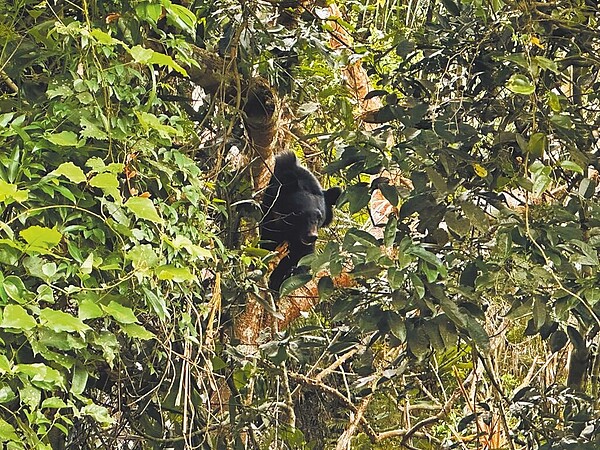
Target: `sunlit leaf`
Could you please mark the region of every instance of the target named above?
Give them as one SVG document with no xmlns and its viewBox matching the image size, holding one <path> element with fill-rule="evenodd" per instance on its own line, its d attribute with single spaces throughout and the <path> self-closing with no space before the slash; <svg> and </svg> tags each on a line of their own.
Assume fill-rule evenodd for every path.
<svg viewBox="0 0 600 450">
<path fill-rule="evenodd" d="M 151 199 L 143 197 L 130 197 L 125 204 L 126 207 L 135 214 L 137 218 L 148 220 L 159 224 L 163 223 L 163 219 L 161 219 L 157 212 L 155 207 Z"/>
<path fill-rule="evenodd" d="M 92 328 L 87 325 L 79 318 L 73 316 L 65 312 L 51 309 L 49 308 L 45 308 L 40 311 L 40 319 L 42 324 L 55 332 L 59 332 L 63 331 L 68 332 L 77 332 L 82 333 Z"/>
<path fill-rule="evenodd" d="M 62 234 L 55 228 L 49 228 L 35 225 L 23 230 L 19 232 L 20 235 L 33 250 L 49 250 L 59 244 L 62 238 Z"/>
<path fill-rule="evenodd" d="M 523 75 L 515 74 L 510 79 L 507 84 L 507 88 L 516 94 L 529 95 L 535 92 L 535 87 L 528 78 Z"/>
<path fill-rule="evenodd" d="M 86 181 L 86 177 L 82 169 L 71 162 L 61 163 L 57 169 L 51 173 L 58 176 L 63 175 L 72 182 L 76 183 L 80 183 Z"/>
<path fill-rule="evenodd" d="M 0 328 L 11 328 L 25 330 L 30 330 L 36 327 L 37 323 L 34 317 L 33 317 L 20 305 L 9 304 L 5 306 L 2 312 L 2 321 L 0 324 Z"/>
<path fill-rule="evenodd" d="M 112 300 L 107 306 L 101 306 L 105 313 L 111 316 L 118 322 L 125 324 L 134 323 L 138 321 L 132 309 L 122 305 Z"/>
</svg>

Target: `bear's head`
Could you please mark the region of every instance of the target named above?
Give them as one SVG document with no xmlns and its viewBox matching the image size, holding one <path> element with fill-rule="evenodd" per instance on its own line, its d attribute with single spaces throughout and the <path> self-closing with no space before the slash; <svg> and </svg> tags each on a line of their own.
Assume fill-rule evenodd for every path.
<svg viewBox="0 0 600 450">
<path fill-rule="evenodd" d="M 283 242 L 288 242 L 290 252 L 299 251 L 304 247 L 306 251 L 300 257 L 313 251 L 319 228 L 330 224 L 333 218 L 333 207 L 341 193 L 341 189 L 337 186 L 323 191 L 319 182 L 310 171 L 299 165 L 294 152 L 286 152 L 277 156 L 273 175 L 265 192 L 262 207 L 264 216 L 261 225 L 261 239 L 268 242 L 264 247 L 272 250 Z"/>
</svg>

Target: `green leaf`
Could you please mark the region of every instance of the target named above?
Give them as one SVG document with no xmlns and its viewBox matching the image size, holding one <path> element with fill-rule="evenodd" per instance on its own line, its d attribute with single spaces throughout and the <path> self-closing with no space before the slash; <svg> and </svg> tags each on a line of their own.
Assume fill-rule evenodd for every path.
<svg viewBox="0 0 600 450">
<path fill-rule="evenodd" d="M 61 164 L 58 168 L 51 173 L 58 176 L 63 175 L 72 182 L 76 183 L 80 183 L 86 181 L 87 179 L 82 169 L 71 162 L 67 162 Z"/>
<path fill-rule="evenodd" d="M 18 364 L 16 367 L 16 373 L 24 374 L 29 377 L 34 385 L 42 389 L 54 390 L 57 389 L 63 389 L 65 385 L 64 378 L 60 372 L 42 363 L 35 363 L 33 364 Z"/>
<path fill-rule="evenodd" d="M 64 312 L 47 308 L 45 308 L 40 311 L 40 319 L 42 324 L 48 328 L 56 332 L 75 332 L 82 333 L 92 329 L 81 320 L 81 319 Z"/>
<path fill-rule="evenodd" d="M 153 53 L 148 62 L 154 64 L 156 64 L 168 67 L 178 72 L 187 78 L 188 75 L 186 70 L 172 59 L 171 56 L 161 53 L 157 52 L 153 52 Z"/>
<path fill-rule="evenodd" d="M 113 423 L 114 419 L 111 417 L 107 408 L 92 403 L 83 407 L 79 412 L 83 415 L 89 416 L 97 422 L 103 425 L 107 426 Z"/>
<path fill-rule="evenodd" d="M 547 137 L 545 133 L 534 133 L 530 138 L 528 145 L 528 151 L 533 157 L 538 158 L 542 157 L 548 145 L 548 141 Z"/>
<path fill-rule="evenodd" d="M 79 308 L 78 315 L 79 319 L 84 320 L 92 319 L 102 317 L 104 316 L 104 313 L 100 307 L 95 302 L 90 299 L 83 299 L 79 304 Z"/>
<path fill-rule="evenodd" d="M 155 334 L 146 329 L 142 326 L 137 324 L 122 324 L 121 327 L 124 332 L 130 337 L 135 339 L 148 340 L 156 338 Z"/>
<path fill-rule="evenodd" d="M 550 119 L 553 125 L 563 129 L 570 130 L 574 128 L 574 124 L 570 116 L 566 114 L 554 114 Z"/>
<path fill-rule="evenodd" d="M 294 275 L 284 280 L 280 287 L 280 296 L 285 297 L 306 284 L 313 278 L 309 273 L 304 273 L 302 274 Z"/>
<path fill-rule="evenodd" d="M 36 320 L 20 305 L 10 304 L 4 307 L 2 321 L 0 324 L 0 328 L 11 328 L 25 330 L 29 330 L 35 328 L 37 324 Z"/>
<path fill-rule="evenodd" d="M 549 90 L 548 95 L 548 104 L 552 110 L 552 111 L 557 113 L 561 111 L 562 110 L 560 102 L 560 97 L 555 93 Z"/>
<path fill-rule="evenodd" d="M 542 56 L 533 56 L 532 61 L 540 67 L 544 69 L 549 70 L 555 73 L 558 73 L 559 71 L 557 63 L 554 61 Z"/>
<path fill-rule="evenodd" d="M 194 281 L 196 277 L 190 272 L 188 268 L 184 268 L 176 267 L 172 265 L 163 265 L 156 268 L 155 271 L 159 280 L 170 280 L 176 282 Z"/>
<path fill-rule="evenodd" d="M 517 94 L 525 95 L 529 95 L 535 92 L 535 86 L 531 84 L 529 79 L 523 75 L 516 74 L 511 77 L 506 86 L 508 89 Z"/>
<path fill-rule="evenodd" d="M 171 136 L 180 134 L 179 130 L 175 128 L 168 125 L 163 124 L 158 117 L 153 114 L 146 112 L 134 111 L 140 123 L 146 132 L 152 129 L 158 132 L 161 137 L 167 139 Z"/>
<path fill-rule="evenodd" d="M 111 45 L 122 44 L 122 41 L 119 40 L 114 38 L 105 32 L 99 29 L 93 29 L 90 34 L 101 44 L 106 45 Z"/>
<path fill-rule="evenodd" d="M 0 354 L 0 374 L 2 374 L 11 373 L 12 369 L 12 364 L 4 354 Z"/>
<path fill-rule="evenodd" d="M 142 286 L 143 291 L 145 296 L 146 302 L 163 322 L 170 319 L 170 315 L 169 311 L 167 307 L 165 298 L 161 295 L 157 295 L 152 291 L 146 287 Z"/>
<path fill-rule="evenodd" d="M 559 166 L 566 170 L 568 170 L 584 175 L 584 172 L 582 168 L 576 163 L 572 161 L 561 161 Z"/>
<path fill-rule="evenodd" d="M 22 280 L 18 277 L 14 275 L 10 275 L 5 278 L 2 283 L 2 287 L 8 296 L 10 298 L 18 303 L 23 304 L 29 302 L 35 298 L 35 294 L 34 294 L 26 288 Z"/>
<path fill-rule="evenodd" d="M 126 207 L 135 214 L 137 218 L 148 220 L 159 224 L 163 224 L 163 219 L 161 219 L 157 212 L 153 203 L 149 198 L 141 197 L 131 197 L 125 204 Z"/>
<path fill-rule="evenodd" d="M 61 398 L 55 397 L 49 397 L 44 400 L 41 405 L 41 408 L 49 408 L 58 409 L 65 408 L 68 406 Z"/>
<path fill-rule="evenodd" d="M 9 442 L 7 441 L 21 442 L 21 438 L 16 434 L 16 431 L 13 426 L 1 418 L 0 419 L 0 442 Z"/>
<path fill-rule="evenodd" d="M 107 306 L 102 306 L 102 308 L 105 312 L 107 314 L 114 318 L 118 322 L 122 324 L 134 323 L 138 321 L 132 309 L 124 306 L 112 300 Z"/>
<path fill-rule="evenodd" d="M 89 182 L 90 186 L 99 188 L 105 190 L 110 189 L 114 189 L 119 187 L 119 182 L 117 178 L 116 174 L 111 173 L 107 172 L 103 172 L 98 174 L 91 178 Z"/>
<path fill-rule="evenodd" d="M 50 133 L 45 136 L 47 140 L 56 145 L 64 147 L 73 147 L 78 146 L 79 142 L 78 139 L 77 134 L 71 131 L 63 131 L 59 133 L 53 133 L 55 134 Z"/>
<path fill-rule="evenodd" d="M 89 375 L 86 369 L 78 364 L 76 364 L 73 369 L 73 373 L 70 392 L 76 395 L 79 395 L 83 393 L 86 387 L 88 380 Z"/>
<path fill-rule="evenodd" d="M 143 64 L 149 63 L 149 62 L 152 57 L 154 50 L 143 47 L 139 45 L 137 45 L 127 50 L 136 63 Z"/>
<path fill-rule="evenodd" d="M 317 288 L 318 288 L 319 299 L 323 300 L 327 299 L 334 291 L 334 285 L 332 280 L 330 276 L 324 276 L 319 279 Z"/>
<path fill-rule="evenodd" d="M 0 180 L 0 201 L 5 202 L 8 200 L 13 200 L 21 203 L 27 200 L 29 191 L 27 190 L 19 190 L 16 184 L 12 184 L 8 183 L 1 179 Z"/>
<path fill-rule="evenodd" d="M 489 220 L 486 214 L 480 207 L 475 204 L 471 202 L 466 201 L 460 203 L 461 208 L 465 215 L 474 226 L 480 231 L 485 233 L 489 228 Z"/>
<path fill-rule="evenodd" d="M 55 227 L 51 229 L 46 227 L 35 225 L 23 230 L 18 234 L 25 240 L 30 247 L 31 250 L 40 251 L 40 250 L 45 251 L 49 250 L 59 244 L 62 238 L 62 234 Z"/>
</svg>

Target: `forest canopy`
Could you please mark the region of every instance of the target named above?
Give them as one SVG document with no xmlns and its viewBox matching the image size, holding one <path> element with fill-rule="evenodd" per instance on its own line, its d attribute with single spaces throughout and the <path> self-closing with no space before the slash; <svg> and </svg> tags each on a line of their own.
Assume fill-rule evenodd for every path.
<svg viewBox="0 0 600 450">
<path fill-rule="evenodd" d="M 470 0 L 312 2 L 308 1 L 162 0 L 0 1 L 0 445 L 7 449 L 410 449 L 595 449 L 600 446 L 598 333 L 600 329 L 599 247 L 600 8 L 589 0 L 522 1 Z M 266 281 L 284 254 L 267 250 L 260 242 L 261 202 L 277 155 L 288 150 L 327 187 L 342 187 L 331 225 L 320 230 L 315 253 L 300 259 L 305 269 L 286 279 L 275 293 Z"/>
</svg>

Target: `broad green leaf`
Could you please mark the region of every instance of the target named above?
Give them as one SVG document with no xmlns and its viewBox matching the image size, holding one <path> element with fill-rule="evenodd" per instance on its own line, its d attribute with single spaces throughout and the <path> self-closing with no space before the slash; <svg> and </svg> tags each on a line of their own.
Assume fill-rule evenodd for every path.
<svg viewBox="0 0 600 450">
<path fill-rule="evenodd" d="M 129 53 L 133 58 L 136 63 L 144 64 L 148 63 L 152 57 L 154 50 L 143 47 L 139 45 L 136 45 L 128 50 Z"/>
<path fill-rule="evenodd" d="M 542 195 L 550 186 L 553 180 L 550 177 L 550 173 L 551 171 L 549 167 L 544 168 L 546 169 L 538 172 L 533 175 L 533 183 L 532 192 L 534 196 L 538 197 Z"/>
<path fill-rule="evenodd" d="M 41 390 L 27 383 L 26 385 L 22 387 L 19 391 L 19 395 L 22 402 L 27 405 L 31 408 L 37 408 L 40 403 L 41 399 Z"/>
<path fill-rule="evenodd" d="M 21 438 L 16 434 L 16 431 L 12 425 L 1 418 L 0 419 L 0 442 L 6 442 L 10 441 L 21 442 Z"/>
<path fill-rule="evenodd" d="M 51 398 L 47 398 L 41 403 L 41 408 L 50 408 L 57 409 L 66 408 L 67 404 L 60 398 L 56 397 L 49 397 Z"/>
<path fill-rule="evenodd" d="M 74 394 L 79 395 L 83 393 L 86 387 L 88 380 L 89 375 L 86 369 L 80 365 L 76 364 L 73 369 L 73 374 L 71 384 L 70 392 Z"/>
<path fill-rule="evenodd" d="M 554 114 L 550 119 L 553 125 L 557 126 L 557 127 L 565 129 L 570 130 L 574 128 L 574 124 L 573 121 L 569 115 L 565 114 Z"/>
<path fill-rule="evenodd" d="M 576 163 L 572 161 L 561 161 L 559 166 L 566 170 L 568 170 L 584 175 L 584 172 L 582 168 Z"/>
<path fill-rule="evenodd" d="M 368 247 L 379 247 L 379 241 L 371 234 L 365 231 L 355 228 L 351 228 L 346 234 L 344 240 L 344 244 L 345 248 L 349 249 L 356 244 L 362 245 Z"/>
<path fill-rule="evenodd" d="M 168 125 L 163 124 L 158 117 L 153 114 L 147 112 L 143 112 L 135 111 L 137 117 L 144 130 L 148 131 L 152 129 L 158 132 L 161 137 L 167 139 L 171 136 L 180 134 L 179 130 L 175 128 Z"/>
<path fill-rule="evenodd" d="M 594 194 L 596 189 L 597 184 L 596 181 L 589 178 L 583 178 L 580 183 L 578 191 L 580 196 L 587 199 L 591 198 Z"/>
<path fill-rule="evenodd" d="M 138 270 L 147 271 L 147 269 L 152 268 L 158 265 L 160 260 L 158 256 L 153 248 L 150 244 L 142 244 L 134 246 L 126 255 L 126 259 L 131 260 L 133 265 L 134 269 Z"/>
<path fill-rule="evenodd" d="M 76 183 L 80 183 L 86 181 L 87 179 L 82 169 L 71 162 L 63 163 L 55 170 L 51 173 L 58 176 L 63 175 L 72 182 Z"/>
<path fill-rule="evenodd" d="M 55 228 L 49 228 L 35 225 L 23 230 L 19 232 L 20 235 L 33 250 L 49 250 L 59 244 L 62 238 L 62 234 Z"/>
<path fill-rule="evenodd" d="M 155 269 L 157 276 L 159 280 L 168 280 L 178 282 L 193 281 L 196 277 L 190 272 L 188 268 L 184 267 L 176 267 L 172 265 L 162 265 Z"/>
<path fill-rule="evenodd" d="M 427 167 L 425 170 L 429 179 L 434 187 L 440 194 L 444 194 L 448 192 L 447 184 L 444 178 L 432 167 Z"/>
<path fill-rule="evenodd" d="M 107 306 L 102 306 L 102 308 L 105 312 L 107 314 L 114 318 L 118 322 L 122 324 L 134 323 L 138 321 L 132 309 L 124 306 L 112 300 Z"/>
<path fill-rule="evenodd" d="M 9 373 L 12 371 L 12 364 L 4 354 L 0 354 L 0 374 L 4 374 Z"/>
<path fill-rule="evenodd" d="M 18 303 L 23 304 L 29 302 L 35 298 L 35 294 L 34 294 L 26 288 L 21 278 L 14 275 L 10 275 L 5 278 L 2 283 L 2 287 L 7 296 Z"/>
<path fill-rule="evenodd" d="M 90 299 L 83 299 L 79 304 L 79 308 L 78 315 L 79 319 L 84 320 L 92 319 L 102 317 L 104 316 L 104 313 L 100 307 L 100 306 Z"/>
<path fill-rule="evenodd" d="M 42 324 L 48 328 L 56 332 L 62 332 L 60 331 L 82 333 L 91 329 L 89 326 L 84 323 L 81 319 L 64 312 L 47 308 L 45 308 L 40 311 L 40 319 Z"/>
<path fill-rule="evenodd" d="M 108 45 L 112 45 L 121 44 L 123 43 L 119 40 L 114 38 L 105 32 L 99 29 L 93 29 L 90 34 L 101 44 Z"/>
<path fill-rule="evenodd" d="M 511 77 L 506 86 L 510 90 L 516 94 L 529 95 L 535 92 L 535 87 L 528 78 L 523 75 L 516 74 Z"/>
<path fill-rule="evenodd" d="M 449 211 L 445 213 L 444 219 L 449 229 L 460 236 L 466 236 L 470 232 L 471 228 L 471 223 L 469 219 L 464 217 L 459 216 L 455 211 Z"/>
<path fill-rule="evenodd" d="M 9 304 L 4 308 L 0 325 L 1 328 L 11 328 L 25 330 L 33 329 L 37 324 L 36 320 L 20 305 Z"/>
<path fill-rule="evenodd" d="M 121 202 L 121 195 L 119 189 L 119 182 L 115 173 L 103 172 L 98 174 L 91 178 L 89 182 L 90 186 L 96 187 L 101 189 L 107 195 L 111 195 L 116 201 Z"/>
<path fill-rule="evenodd" d="M 154 52 L 148 62 L 154 64 L 156 64 L 168 67 L 178 72 L 187 78 L 188 75 L 186 70 L 172 59 L 171 56 L 158 52 Z"/>
<path fill-rule="evenodd" d="M 157 212 L 153 203 L 149 198 L 141 197 L 131 197 L 124 205 L 135 214 L 138 218 L 152 221 L 153 222 L 161 224 L 163 223 L 163 219 L 161 219 Z"/>
<path fill-rule="evenodd" d="M 16 398 L 16 395 L 9 385 L 4 384 L 0 384 L 0 404 L 3 404 L 12 401 Z"/>
<path fill-rule="evenodd" d="M 285 297 L 306 284 L 313 278 L 309 273 L 304 273 L 302 274 L 294 275 L 284 280 L 280 287 L 280 296 Z"/>
<path fill-rule="evenodd" d="M 89 182 L 90 186 L 99 188 L 105 190 L 110 189 L 114 189 L 119 187 L 119 182 L 117 178 L 116 174 L 112 173 L 104 172 L 98 174 L 91 178 Z"/>
<path fill-rule="evenodd" d="M 171 318 L 169 311 L 167 307 L 165 298 L 161 295 L 157 295 L 152 291 L 143 285 L 142 287 L 146 301 L 146 302 L 163 322 Z"/>
<path fill-rule="evenodd" d="M 559 72 L 557 63 L 554 61 L 542 56 L 534 56 L 531 60 L 535 63 L 540 67 L 544 69 L 549 70 L 555 73 Z"/>
<path fill-rule="evenodd" d="M 489 220 L 486 214 L 480 207 L 475 204 L 471 202 L 466 201 L 460 203 L 461 208 L 466 216 L 469 220 L 478 230 L 482 232 L 486 232 L 489 228 Z"/>
<path fill-rule="evenodd" d="M 534 133 L 530 138 L 528 145 L 528 150 L 531 155 L 536 158 L 541 158 L 546 150 L 548 144 L 548 140 L 545 133 Z"/>
<path fill-rule="evenodd" d="M 318 293 L 321 300 L 327 299 L 334 291 L 334 285 L 332 280 L 330 276 L 324 276 L 319 279 L 317 289 L 318 287 Z"/>
<path fill-rule="evenodd" d="M 50 133 L 45 136 L 47 140 L 56 145 L 64 147 L 73 147 L 78 146 L 79 142 L 78 139 L 77 134 L 71 131 L 63 131 L 59 133 Z"/>
<path fill-rule="evenodd" d="M 478 321 L 471 318 L 466 324 L 466 328 L 471 338 L 481 352 L 485 353 L 489 353 L 490 349 L 490 340 L 489 336 L 483 327 Z"/>
<path fill-rule="evenodd" d="M 89 416 L 102 425 L 107 426 L 113 423 L 114 419 L 111 417 L 107 408 L 92 403 L 83 407 L 79 412 L 83 415 Z"/>
<path fill-rule="evenodd" d="M 24 374 L 30 378 L 32 383 L 39 388 L 52 390 L 59 389 L 63 389 L 65 386 L 64 378 L 60 372 L 42 363 L 34 363 L 32 364 L 18 364 L 16 367 L 16 373 Z"/>
<path fill-rule="evenodd" d="M 549 105 L 553 112 L 557 113 L 561 111 L 562 109 L 560 102 L 560 97 L 555 93 L 549 90 L 548 95 L 548 105 Z"/>
<path fill-rule="evenodd" d="M 29 192 L 28 190 L 19 190 L 16 184 L 12 184 L 8 183 L 1 179 L 0 180 L 0 201 L 5 202 L 11 199 L 21 203 L 27 200 Z"/>
<path fill-rule="evenodd" d="M 148 19 L 155 23 L 159 20 L 163 10 L 161 4 L 159 3 L 142 2 L 137 4 L 135 8 L 137 17 Z"/>
<path fill-rule="evenodd" d="M 137 324 L 131 324 L 122 324 L 121 327 L 124 332 L 130 337 L 135 339 L 148 340 L 156 338 L 155 334 L 146 329 L 142 326 Z"/>
<path fill-rule="evenodd" d="M 546 321 L 547 312 L 546 311 L 546 305 L 544 300 L 539 297 L 535 297 L 534 299 L 532 312 L 533 314 L 532 319 L 533 317 L 534 326 L 536 331 L 542 327 Z"/>
</svg>

